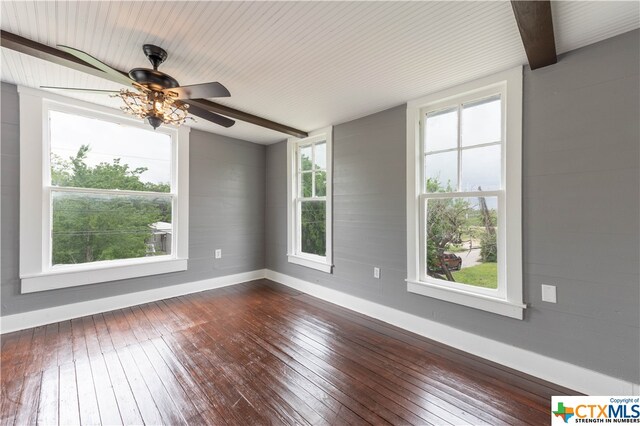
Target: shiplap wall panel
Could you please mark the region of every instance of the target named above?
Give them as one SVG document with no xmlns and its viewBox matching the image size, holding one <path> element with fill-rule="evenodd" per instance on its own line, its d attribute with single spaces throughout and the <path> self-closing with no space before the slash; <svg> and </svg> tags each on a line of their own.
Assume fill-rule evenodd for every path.
<svg viewBox="0 0 640 426">
<path fill-rule="evenodd" d="M 169 51 L 169 58 L 161 68 L 185 85 L 218 80 L 229 88 L 233 96 L 218 102 L 305 130 L 310 130 L 364 116 L 429 93 L 526 62 L 526 57 L 509 2 L 106 2 L 66 2 L 3 1 L 0 6 L 2 29 L 51 45 L 64 44 L 79 48 L 121 70 L 150 66 L 140 49 L 143 43 L 156 43 Z M 637 2 L 552 2 L 558 51 L 562 53 L 639 27 L 640 7 Z M 97 87 L 94 79 L 86 78 L 63 68 L 57 69 L 39 63 L 20 61 L 3 52 L 2 81 L 33 86 L 46 84 L 66 86 Z M 284 135 L 245 124 L 226 129 L 202 121 L 195 127 L 262 143 L 280 141 Z M 105 96 L 92 96 L 92 101 L 106 104 Z"/>
</svg>

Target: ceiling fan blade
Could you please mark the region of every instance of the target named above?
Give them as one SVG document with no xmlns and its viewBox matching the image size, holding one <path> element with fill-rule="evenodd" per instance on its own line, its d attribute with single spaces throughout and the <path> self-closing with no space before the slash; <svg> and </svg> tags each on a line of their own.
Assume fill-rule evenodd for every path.
<svg viewBox="0 0 640 426">
<path fill-rule="evenodd" d="M 217 82 L 211 82 L 209 83 L 205 83 L 166 89 L 164 91 L 165 93 L 170 92 L 176 93 L 178 99 L 203 99 L 215 97 L 227 97 L 231 96 L 230 93 L 225 86 Z"/>
<path fill-rule="evenodd" d="M 206 120 L 228 128 L 234 125 L 235 121 L 233 120 L 218 114 L 210 112 L 202 108 L 189 104 L 188 112 Z"/>
<path fill-rule="evenodd" d="M 62 45 L 57 45 L 58 48 L 72 55 L 97 68 L 106 73 L 108 78 L 113 81 L 128 86 L 132 85 L 136 82 L 121 72 L 109 66 L 90 55 L 80 50 L 70 47 Z"/>
<path fill-rule="evenodd" d="M 51 86 L 40 86 L 40 88 L 47 89 L 48 89 L 75 91 L 94 93 L 119 93 L 119 91 L 115 90 L 90 89 L 80 88 L 61 87 Z"/>
</svg>

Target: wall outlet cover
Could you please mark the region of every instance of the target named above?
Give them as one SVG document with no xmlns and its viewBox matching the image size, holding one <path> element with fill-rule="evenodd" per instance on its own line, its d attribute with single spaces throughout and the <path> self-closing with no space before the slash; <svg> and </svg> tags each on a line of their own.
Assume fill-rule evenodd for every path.
<svg viewBox="0 0 640 426">
<path fill-rule="evenodd" d="M 215 258 L 218 259 L 222 258 L 222 250 L 220 249 L 216 249 L 215 252 Z"/>
<path fill-rule="evenodd" d="M 541 285 L 542 291 L 542 301 L 543 301 L 551 303 L 557 303 L 557 299 L 556 286 L 555 286 L 543 284 Z"/>
</svg>

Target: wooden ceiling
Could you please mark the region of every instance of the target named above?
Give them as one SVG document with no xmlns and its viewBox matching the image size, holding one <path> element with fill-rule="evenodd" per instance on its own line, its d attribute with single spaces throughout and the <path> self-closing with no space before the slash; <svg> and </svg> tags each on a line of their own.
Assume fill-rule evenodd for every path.
<svg viewBox="0 0 640 426">
<path fill-rule="evenodd" d="M 307 131 L 370 114 L 437 90 L 528 62 L 510 2 L 163 2 L 64 2 L 2 1 L 0 8 L 2 29 L 48 45 L 65 44 L 85 51 L 121 70 L 148 65 L 141 49 L 143 43 L 159 44 L 170 53 L 162 69 L 184 84 L 219 81 L 231 90 L 232 97 L 216 102 Z M 556 49 L 559 54 L 637 28 L 640 20 L 640 5 L 636 2 L 551 2 Z M 2 48 L 1 80 L 36 87 L 42 85 L 111 88 L 115 85 L 101 79 Z M 194 127 L 260 143 L 271 143 L 285 138 L 283 134 L 244 123 L 227 129 L 201 122 Z M 114 101 L 99 95 L 81 95 L 85 99 L 106 105 Z"/>
</svg>

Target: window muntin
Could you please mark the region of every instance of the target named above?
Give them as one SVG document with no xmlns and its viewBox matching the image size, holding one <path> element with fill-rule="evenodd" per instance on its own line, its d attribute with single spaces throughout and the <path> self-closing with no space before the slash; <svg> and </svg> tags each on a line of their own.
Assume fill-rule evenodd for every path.
<svg viewBox="0 0 640 426">
<path fill-rule="evenodd" d="M 500 199 L 504 197 L 502 156 L 504 135 L 504 111 L 501 92 L 478 98 L 462 98 L 447 105 L 422 109 L 422 167 L 423 173 L 421 203 L 422 218 L 420 272 L 421 280 L 453 288 L 458 288 L 482 294 L 504 295 L 503 252 L 499 250 L 501 209 Z"/>
<path fill-rule="evenodd" d="M 50 208 L 49 217 L 50 241 L 45 245 L 46 269 L 55 270 L 62 267 L 99 262 L 100 264 L 154 257 L 175 258 L 173 211 L 177 195 L 173 183 L 173 164 L 174 142 L 171 134 L 155 131 L 85 115 L 81 111 L 57 110 L 53 104 L 48 110 L 48 163 L 44 189 Z"/>
</svg>

